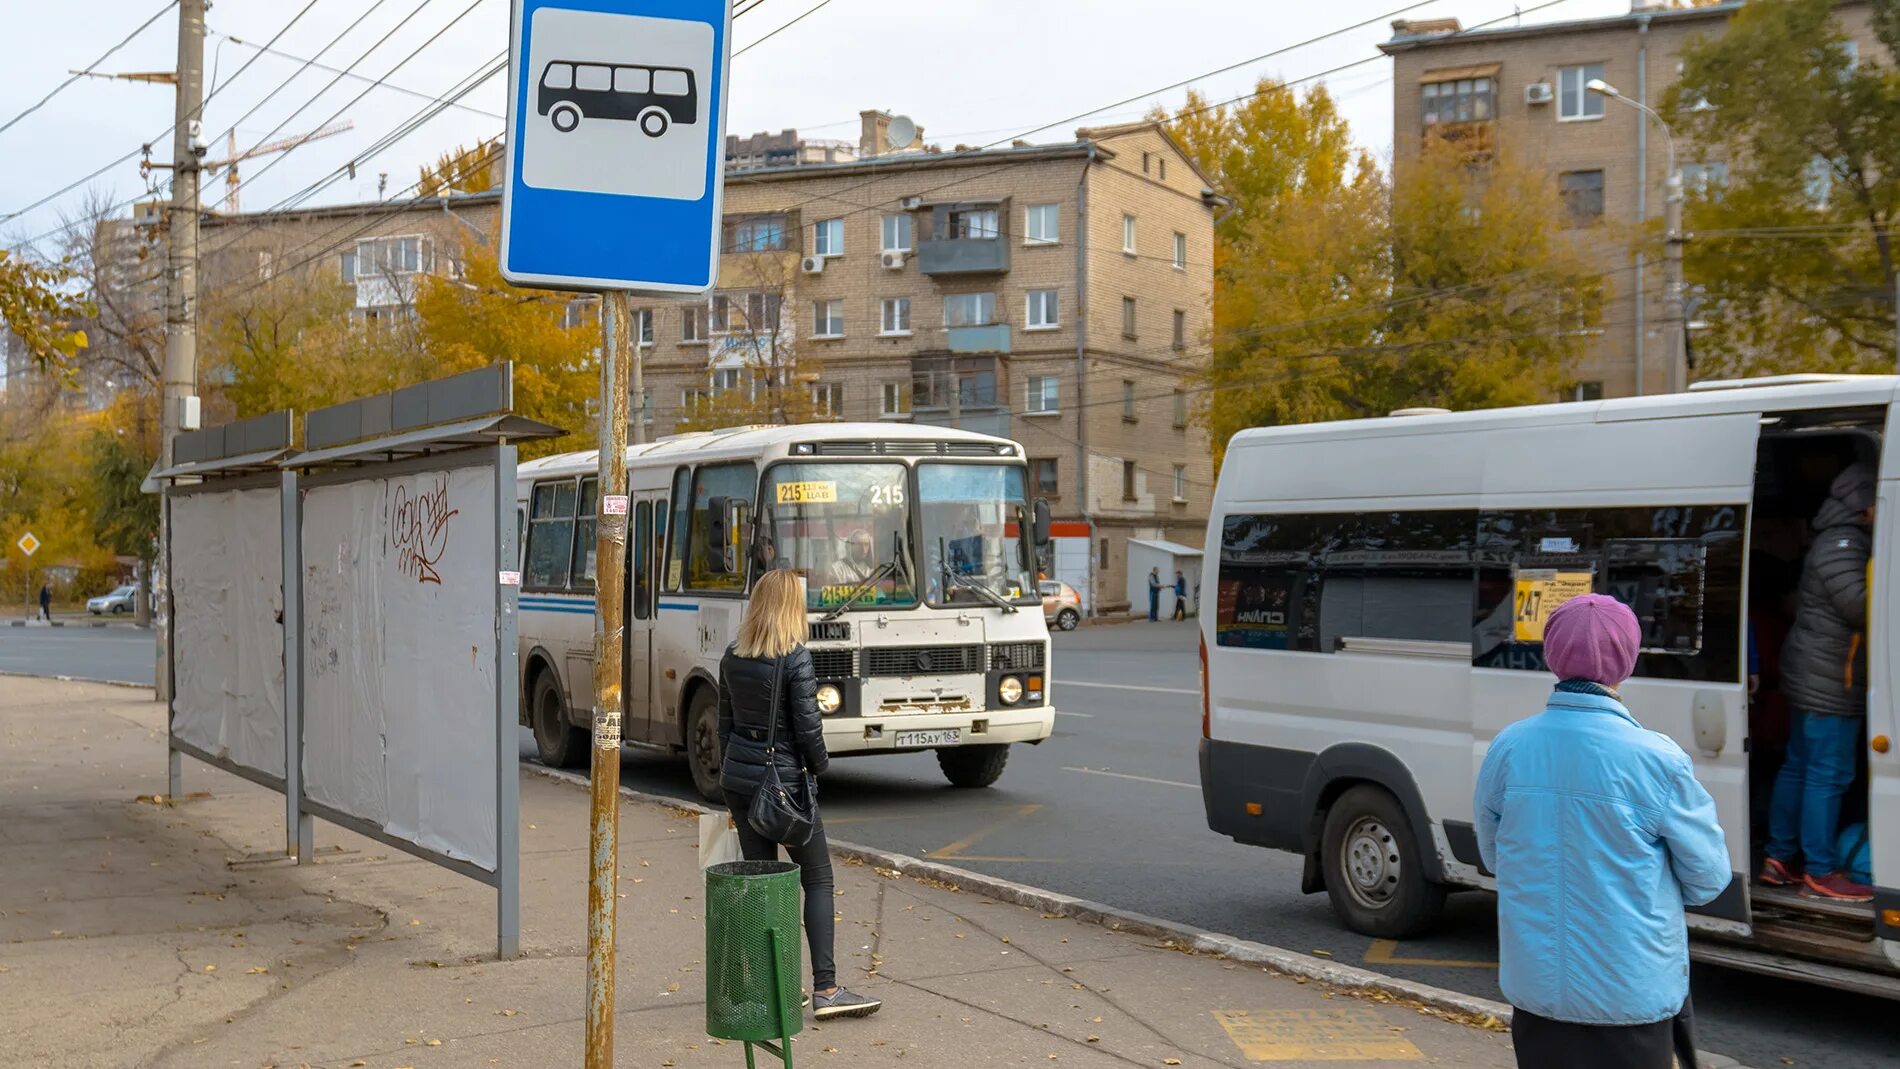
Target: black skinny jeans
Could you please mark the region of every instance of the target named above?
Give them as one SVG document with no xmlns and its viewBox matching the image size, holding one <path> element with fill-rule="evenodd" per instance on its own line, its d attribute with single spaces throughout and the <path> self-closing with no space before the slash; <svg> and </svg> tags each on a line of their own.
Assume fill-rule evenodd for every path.
<svg viewBox="0 0 1900 1069">
<path fill-rule="evenodd" d="M 834 956 L 835 924 L 834 876 L 821 817 L 815 821 L 811 839 L 804 846 L 784 847 L 791 861 L 799 866 L 803 895 L 803 919 L 811 960 L 814 991 L 826 990 L 836 985 Z M 749 861 L 778 860 L 780 844 L 774 843 L 752 828 L 747 819 L 753 797 L 727 793 L 727 803 L 736 825 L 744 858 Z"/>
</svg>

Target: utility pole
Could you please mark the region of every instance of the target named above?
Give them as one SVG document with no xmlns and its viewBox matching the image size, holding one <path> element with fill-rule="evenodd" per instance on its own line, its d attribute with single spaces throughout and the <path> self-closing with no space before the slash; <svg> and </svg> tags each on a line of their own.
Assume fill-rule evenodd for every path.
<svg viewBox="0 0 1900 1069">
<path fill-rule="evenodd" d="M 183 424 L 188 400 L 195 397 L 197 374 L 196 334 L 197 294 L 197 262 L 200 208 L 199 155 L 202 147 L 203 61 L 206 0 L 180 0 L 173 156 L 172 201 L 168 216 L 168 251 L 166 319 L 166 347 L 161 390 L 161 464 L 168 467 L 173 463 L 173 446 Z M 171 661 L 170 510 L 161 503 L 159 556 L 154 568 L 153 585 L 158 617 L 155 628 L 157 639 L 156 690 L 159 700 L 169 701 L 172 691 Z"/>
<path fill-rule="evenodd" d="M 596 525 L 596 620 L 590 792 L 590 823 L 587 927 L 585 1069 L 613 1069 L 617 902 L 618 801 L 623 701 L 624 591 L 629 505 L 626 489 L 625 447 L 627 440 L 630 371 L 638 359 L 631 342 L 627 293 L 609 290 L 602 298 L 601 390 Z"/>
<path fill-rule="evenodd" d="M 1683 248 L 1685 240 L 1682 223 L 1684 192 L 1681 172 L 1676 166 L 1674 147 L 1672 142 L 1669 146 L 1669 170 L 1665 182 L 1665 320 L 1668 333 L 1669 393 L 1681 392 L 1687 388 L 1687 356 L 1686 335 L 1687 329 L 1683 274 Z"/>
</svg>

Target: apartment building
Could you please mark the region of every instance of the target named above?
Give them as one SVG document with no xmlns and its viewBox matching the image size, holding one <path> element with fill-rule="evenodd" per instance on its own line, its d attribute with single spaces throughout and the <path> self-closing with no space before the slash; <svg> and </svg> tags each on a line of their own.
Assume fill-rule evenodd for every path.
<svg viewBox="0 0 1900 1069">
<path fill-rule="evenodd" d="M 1594 19 L 1464 30 L 1456 18 L 1395 21 L 1393 37 L 1381 47 L 1394 61 L 1394 171 L 1400 181 L 1428 138 L 1452 138 L 1480 158 L 1494 152 L 1552 173 L 1581 239 L 1600 252 L 1607 298 L 1600 327 L 1576 370 L 1572 396 L 1580 399 L 1666 392 L 1671 352 L 1661 259 L 1632 250 L 1626 227 L 1662 219 L 1668 174 L 1665 141 L 1654 119 L 1584 88 L 1600 78 L 1631 99 L 1655 108 L 1681 73 L 1681 51 L 1692 38 L 1720 34 L 1741 1 L 1677 9 L 1664 0 L 1636 0 L 1627 14 Z M 1684 139 L 1676 146 L 1685 185 L 1689 189 L 1726 182 L 1728 161 Z M 1838 3 L 1837 17 L 1861 51 L 1880 47 L 1870 27 L 1870 5 L 1861 0 Z M 1693 338 L 1695 311 L 1692 290 L 1688 317 Z M 1598 222 L 1625 225 L 1592 228 Z"/>
<path fill-rule="evenodd" d="M 819 413 L 839 420 L 927 422 L 1008 436 L 1023 443 L 1031 462 L 1033 492 L 1052 502 L 1057 542 L 1051 575 L 1074 584 L 1093 613 L 1125 609 L 1129 538 L 1200 544 L 1214 478 L 1207 433 L 1191 419 L 1211 325 L 1213 222 L 1220 198 L 1179 145 L 1153 122 L 1083 130 L 1070 142 L 945 152 L 913 142 L 892 149 L 892 115 L 866 111 L 856 159 L 824 164 L 798 155 L 780 166 L 751 164 L 727 175 L 720 286 L 708 299 L 640 304 L 632 331 L 644 359 L 645 398 L 633 399 L 650 435 L 667 434 L 719 393 L 772 388 L 805 390 Z M 499 194 L 482 192 L 402 205 L 343 205 L 285 213 L 207 219 L 208 277 L 264 276 L 323 253 L 318 266 L 353 286 L 357 315 L 367 320 L 408 315 L 418 279 L 430 273 L 454 276 L 468 243 L 492 241 L 498 225 Z M 592 316 L 591 298 L 577 297 L 569 309 L 576 323 Z"/>
</svg>

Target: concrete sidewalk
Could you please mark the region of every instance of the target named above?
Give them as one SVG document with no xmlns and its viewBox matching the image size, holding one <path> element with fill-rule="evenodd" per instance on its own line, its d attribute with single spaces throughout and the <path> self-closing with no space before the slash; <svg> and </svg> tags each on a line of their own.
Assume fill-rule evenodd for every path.
<svg viewBox="0 0 1900 1069">
<path fill-rule="evenodd" d="M 575 787 L 533 774 L 522 777 L 522 959 L 493 962 L 493 892 L 451 873 L 318 822 L 319 864 L 303 868 L 259 858 L 283 844 L 281 798 L 236 778 L 188 761 L 186 790 L 210 794 L 170 806 L 148 800 L 165 785 L 162 712 L 146 691 L 20 678 L 0 681 L 0 1062 L 35 1067 L 307 1067 L 564 1066 L 581 1062 L 587 797 Z M 801 1065 L 1210 1066 L 1420 1063 L 1482 1068 L 1513 1065 L 1507 1036 L 1393 1003 L 1367 1001 L 1245 966 L 855 864 L 838 867 L 840 979 L 887 1002 L 878 1017 L 807 1027 L 793 1047 Z M 623 805 L 617 1064 L 661 1069 L 744 1065 L 740 1048 L 703 1035 L 703 937 L 696 820 L 683 811 L 629 801 Z"/>
</svg>

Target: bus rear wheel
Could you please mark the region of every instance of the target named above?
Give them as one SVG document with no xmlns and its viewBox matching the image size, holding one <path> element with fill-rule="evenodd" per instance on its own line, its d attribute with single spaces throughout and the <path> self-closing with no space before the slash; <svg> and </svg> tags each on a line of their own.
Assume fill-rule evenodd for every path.
<svg viewBox="0 0 1900 1069">
<path fill-rule="evenodd" d="M 576 768 L 588 758 L 590 741 L 588 733 L 568 722 L 566 705 L 554 673 L 548 670 L 537 675 L 532 698 L 532 731 L 539 760 L 549 768 Z"/>
<path fill-rule="evenodd" d="M 715 805 L 724 805 L 724 795 L 720 782 L 723 761 L 718 734 L 717 694 L 712 686 L 702 686 L 696 689 L 688 709 L 685 740 L 685 755 L 694 786 L 703 799 Z"/>
<path fill-rule="evenodd" d="M 1008 756 L 1008 744 L 992 744 L 941 748 L 936 751 L 938 762 L 943 773 L 952 785 L 959 788 L 981 788 L 993 785 L 1003 772 Z"/>
<path fill-rule="evenodd" d="M 1328 811 L 1322 835 L 1321 860 L 1328 894 L 1335 912 L 1355 931 L 1374 937 L 1396 939 L 1422 935 L 1437 924 L 1446 896 L 1446 888 L 1427 879 L 1421 847 L 1400 804 L 1390 793 L 1377 786 L 1363 784 L 1347 790 Z"/>
<path fill-rule="evenodd" d="M 669 117 L 663 109 L 655 107 L 647 110 L 639 116 L 638 123 L 641 131 L 649 137 L 656 138 L 664 135 L 668 130 L 670 123 Z"/>
<path fill-rule="evenodd" d="M 582 113 L 577 107 L 570 103 L 563 103 L 556 106 L 550 113 L 551 122 L 557 131 L 564 132 L 571 132 L 577 128 L 582 118 Z"/>
</svg>

